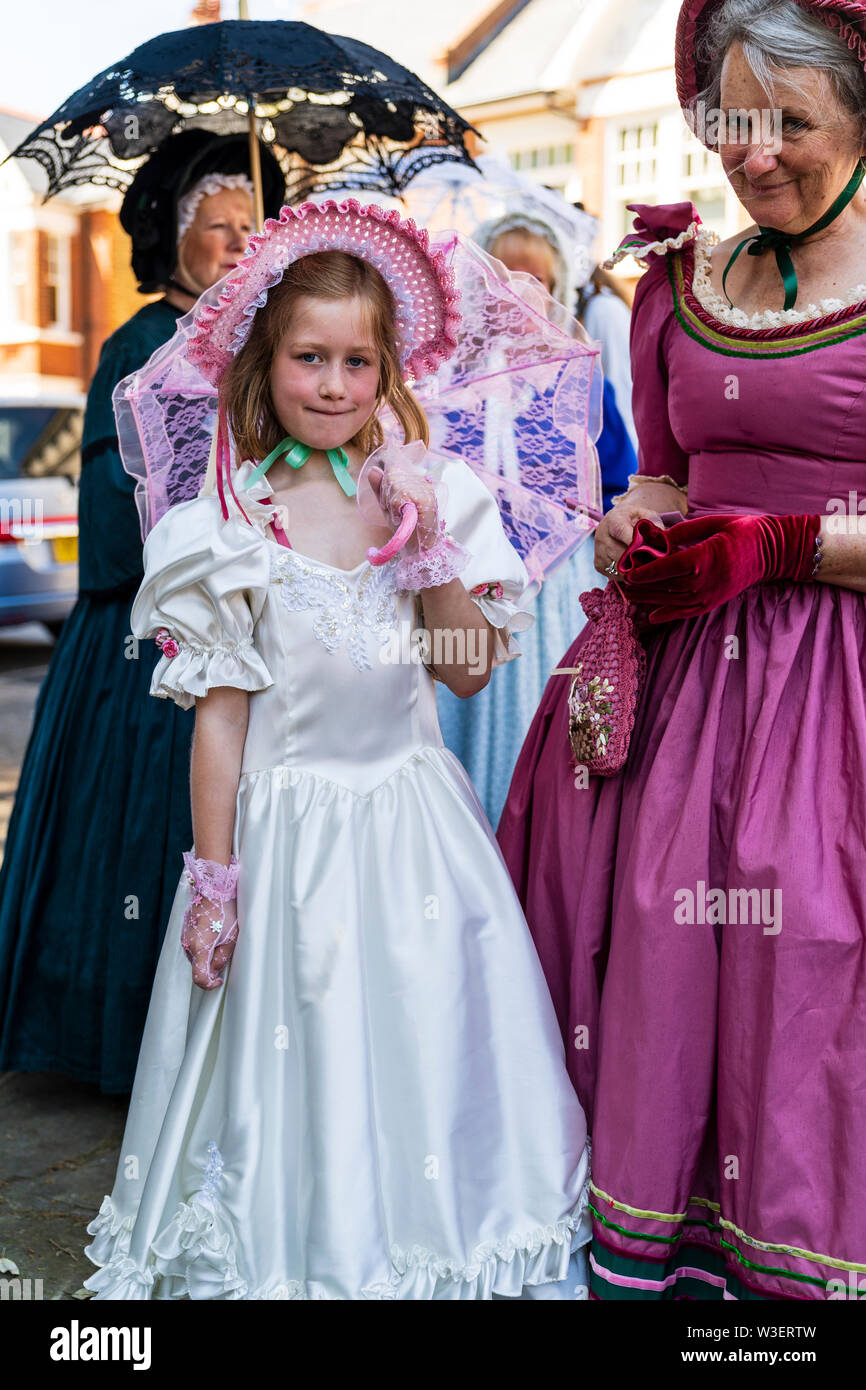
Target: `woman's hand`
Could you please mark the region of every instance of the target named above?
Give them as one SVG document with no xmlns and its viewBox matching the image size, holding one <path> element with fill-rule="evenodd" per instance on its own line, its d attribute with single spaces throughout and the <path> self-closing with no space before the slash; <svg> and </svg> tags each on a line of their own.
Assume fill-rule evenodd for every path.
<svg viewBox="0 0 866 1390">
<path fill-rule="evenodd" d="M 659 527 L 663 527 L 662 513 L 672 512 L 685 513 L 687 502 L 684 492 L 676 486 L 647 476 L 647 480 L 632 488 L 602 519 L 596 531 L 595 544 L 595 568 L 603 574 L 613 562 L 617 562 L 633 538 L 635 523 L 642 518 L 647 518 Z"/>
<path fill-rule="evenodd" d="M 223 983 L 221 974 L 233 953 L 239 930 L 235 899 L 224 902 L 201 896 L 199 903 L 192 903 L 185 916 L 181 937 L 182 947 L 192 966 L 193 983 L 204 990 L 219 988 Z"/>
<path fill-rule="evenodd" d="M 596 571 L 608 574 L 610 565 L 618 561 L 632 541 L 636 522 L 645 517 L 663 530 L 663 523 L 659 513 L 629 498 L 616 505 L 602 517 L 595 534 L 595 549 L 594 560 Z"/>
</svg>

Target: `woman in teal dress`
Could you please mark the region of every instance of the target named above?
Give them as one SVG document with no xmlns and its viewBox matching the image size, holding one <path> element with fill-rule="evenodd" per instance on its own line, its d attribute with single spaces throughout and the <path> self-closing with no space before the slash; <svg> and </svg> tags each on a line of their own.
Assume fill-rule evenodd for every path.
<svg viewBox="0 0 866 1390">
<path fill-rule="evenodd" d="M 142 543 L 133 480 L 122 468 L 111 401 L 112 389 L 173 335 L 178 318 L 242 256 L 251 227 L 252 206 L 247 139 L 192 131 L 173 137 L 139 172 L 125 197 L 120 219 L 132 238 L 132 262 L 142 294 L 165 291 L 163 299 L 147 304 L 105 342 L 88 397 L 83 436 L 79 507 L 79 598 L 58 640 L 38 698 L 0 871 L 0 1071 L 57 1071 L 117 1094 L 131 1089 L 158 953 L 174 896 L 182 853 L 193 845 L 189 803 L 189 765 L 194 712 L 163 708 L 148 697 L 152 669 L 160 654 L 154 644 L 138 645 L 130 632 L 130 606 L 143 578 Z M 280 165 L 262 148 L 266 213 L 274 216 L 285 198 Z"/>
</svg>

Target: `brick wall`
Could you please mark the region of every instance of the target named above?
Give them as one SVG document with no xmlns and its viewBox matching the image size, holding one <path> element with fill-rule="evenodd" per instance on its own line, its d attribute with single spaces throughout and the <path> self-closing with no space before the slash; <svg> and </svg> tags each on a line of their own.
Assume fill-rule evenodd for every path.
<svg viewBox="0 0 866 1390">
<path fill-rule="evenodd" d="M 81 375 L 88 382 L 94 371 L 102 344 L 111 333 L 146 303 L 159 296 L 143 296 L 137 293 L 137 284 L 130 265 L 131 252 L 129 238 L 122 228 L 116 213 L 106 210 L 95 210 L 82 213 L 79 248 L 76 263 L 81 315 L 75 325 L 83 335 Z"/>
</svg>

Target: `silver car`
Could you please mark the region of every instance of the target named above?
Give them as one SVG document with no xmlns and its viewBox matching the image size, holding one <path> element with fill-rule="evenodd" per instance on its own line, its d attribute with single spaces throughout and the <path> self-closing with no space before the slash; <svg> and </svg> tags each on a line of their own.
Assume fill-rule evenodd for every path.
<svg viewBox="0 0 866 1390">
<path fill-rule="evenodd" d="M 43 394 L 38 397 L 14 396 L 4 392 L 0 378 L 0 626 L 39 620 L 57 635 L 76 600 L 78 584 L 78 480 L 80 473 L 80 452 L 85 396 L 72 392 Z"/>
</svg>

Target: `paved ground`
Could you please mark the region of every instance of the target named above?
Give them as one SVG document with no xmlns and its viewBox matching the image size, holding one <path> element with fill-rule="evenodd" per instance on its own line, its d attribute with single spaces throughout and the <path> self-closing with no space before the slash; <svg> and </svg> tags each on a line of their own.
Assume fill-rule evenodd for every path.
<svg viewBox="0 0 866 1390">
<path fill-rule="evenodd" d="M 40 685 L 46 671 L 54 640 L 40 624 L 32 623 L 25 626 L 0 629 L 0 849 L 4 844 L 21 762 L 31 726 L 33 710 Z"/>
<path fill-rule="evenodd" d="M 103 1096 L 98 1089 L 52 1073 L 0 1073 L 0 1258 L 13 1261 L 22 1279 L 41 1280 L 44 1299 L 74 1298 L 93 1267 L 82 1253 L 89 1238 L 84 1229 L 112 1185 L 128 1099 Z M 50 658 L 53 640 L 39 624 L 0 631 L 0 840 L 4 842 L 22 758 L 30 730 L 35 701 Z"/>
<path fill-rule="evenodd" d="M 88 1239 L 85 1228 L 97 1211 L 105 1193 L 111 1191 L 127 1103 L 127 1098 L 102 1096 L 97 1089 L 52 1073 L 3 1073 L 0 1082 L 0 1253 L 15 1263 L 22 1279 L 41 1280 L 44 1299 L 67 1299 L 74 1296 L 94 1267 L 82 1253 Z"/>
</svg>

